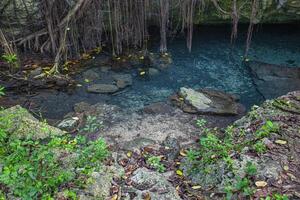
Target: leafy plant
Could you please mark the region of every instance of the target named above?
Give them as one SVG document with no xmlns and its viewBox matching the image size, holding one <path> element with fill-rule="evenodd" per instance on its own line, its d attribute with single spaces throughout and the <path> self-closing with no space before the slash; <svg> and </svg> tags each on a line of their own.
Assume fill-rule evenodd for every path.
<svg viewBox="0 0 300 200">
<path fill-rule="evenodd" d="M 2 54 L 2 59 L 7 63 L 11 65 L 16 64 L 16 63 L 18 60 L 17 55 L 15 54 L 4 54 L 3 56 Z"/>
<path fill-rule="evenodd" d="M 161 162 L 161 157 L 159 156 L 152 156 L 148 158 L 147 161 L 148 164 L 159 172 L 161 173 L 165 172 L 166 168 L 165 167 Z"/>
<path fill-rule="evenodd" d="M 265 144 L 261 141 L 256 142 L 253 146 L 253 147 L 256 153 L 261 154 L 266 152 L 267 148 Z"/>
<path fill-rule="evenodd" d="M 236 177 L 236 183 L 231 185 L 226 186 L 225 189 L 226 195 L 226 199 L 229 200 L 232 198 L 234 192 L 235 193 L 241 194 L 244 196 L 250 196 L 254 193 L 254 189 L 253 189 L 251 180 L 250 180 L 257 172 L 257 166 L 250 162 L 247 162 L 246 166 L 244 170 L 246 174 L 244 178 L 238 177 Z"/>
<path fill-rule="evenodd" d="M 270 133 L 274 132 L 278 132 L 279 130 L 279 126 L 271 121 L 269 119 L 264 125 L 263 124 L 259 130 L 257 130 L 256 135 L 257 138 L 262 138 L 267 137 L 271 134 Z"/>
<path fill-rule="evenodd" d="M 0 173 L 0 184 L 8 188 L 14 196 L 24 199 L 51 199 L 59 189 L 70 183 L 75 186 L 84 183 L 84 180 L 76 181 L 77 176 L 86 176 L 85 170 L 78 171 L 77 169 L 86 169 L 91 170 L 100 169 L 101 163 L 108 155 L 108 151 L 105 143 L 101 138 L 95 141 L 87 142 L 83 136 L 72 138 L 67 136 L 59 137 L 53 137 L 46 140 L 18 139 L 11 134 L 7 134 L 12 124 L 9 119 L 0 118 L 0 122 L 6 122 L 0 125 L 0 162 L 3 166 Z M 59 155 L 69 156 L 69 167 L 65 167 L 66 163 Z M 75 193 L 69 190 L 67 198 L 75 199 Z M 75 157 L 70 156 L 75 154 Z"/>
<path fill-rule="evenodd" d="M 5 95 L 5 91 L 4 93 L 5 88 L 2 86 L 0 86 L 0 97 Z"/>
<path fill-rule="evenodd" d="M 99 122 L 95 116 L 88 116 L 86 120 L 86 122 L 85 126 L 82 130 L 85 132 L 90 132 L 90 133 L 98 131 L 102 128 L 103 128 L 103 122 Z"/>
<path fill-rule="evenodd" d="M 199 128 L 203 128 L 207 123 L 208 122 L 204 119 L 198 119 L 197 121 L 196 119 L 196 124 Z"/>
</svg>

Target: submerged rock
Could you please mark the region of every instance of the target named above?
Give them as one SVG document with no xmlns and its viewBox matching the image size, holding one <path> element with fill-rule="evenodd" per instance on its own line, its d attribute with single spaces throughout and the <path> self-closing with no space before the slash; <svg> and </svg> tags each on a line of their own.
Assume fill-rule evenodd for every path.
<svg viewBox="0 0 300 200">
<path fill-rule="evenodd" d="M 292 91 L 299 90 L 300 88 L 300 67 L 290 67 L 278 65 L 270 64 L 255 61 L 251 61 L 246 63 L 250 70 L 253 76 L 253 80 L 256 86 L 258 91 L 267 99 L 274 98 L 285 94 Z"/>
<path fill-rule="evenodd" d="M 87 91 L 93 93 L 114 93 L 118 91 L 119 89 L 116 85 L 110 84 L 94 84 L 89 86 L 88 85 Z"/>
<path fill-rule="evenodd" d="M 234 96 L 220 91 L 210 90 L 205 89 L 197 91 L 190 88 L 186 88 L 182 87 L 177 95 L 172 96 L 171 99 L 172 102 L 179 107 L 184 111 L 190 113 L 206 113 L 222 115 L 237 115 L 243 111 L 241 104 L 237 103 L 237 98 Z"/>
<path fill-rule="evenodd" d="M 51 136 L 61 136 L 67 133 L 57 128 L 51 126 L 44 122 L 41 122 L 32 115 L 25 109 L 18 105 L 13 107 L 0 111 L 0 127 L 6 130 L 8 134 L 11 134 L 12 136 L 20 139 L 24 139 L 24 138 L 37 140 L 38 139 L 43 139 L 47 138 Z"/>
<path fill-rule="evenodd" d="M 86 71 L 83 73 L 83 78 L 88 80 L 91 81 L 92 81 L 96 80 L 100 78 L 100 76 L 94 69 L 90 69 Z"/>
<path fill-rule="evenodd" d="M 116 74 L 111 77 L 115 80 L 113 81 L 116 81 L 116 84 L 118 88 L 122 89 L 128 86 L 131 86 L 132 84 L 132 78 L 130 74 Z"/>
</svg>

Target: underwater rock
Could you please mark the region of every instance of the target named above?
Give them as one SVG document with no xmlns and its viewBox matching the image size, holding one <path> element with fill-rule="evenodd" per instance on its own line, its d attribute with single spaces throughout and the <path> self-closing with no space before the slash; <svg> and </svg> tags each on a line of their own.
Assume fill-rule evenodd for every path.
<svg viewBox="0 0 300 200">
<path fill-rule="evenodd" d="M 47 137 L 54 136 L 61 136 L 67 133 L 59 129 L 48 125 L 47 123 L 41 122 L 33 116 L 25 109 L 18 105 L 13 107 L 0 111 L 0 127 L 6 130 L 8 134 L 10 134 L 14 137 L 21 139 L 26 138 L 35 140 L 49 138 Z"/>
<path fill-rule="evenodd" d="M 158 69 L 154 68 L 149 68 L 148 72 L 150 76 L 154 76 L 160 73 L 160 71 Z"/>
<path fill-rule="evenodd" d="M 103 94 L 108 93 L 108 94 L 110 93 L 114 93 L 118 91 L 119 89 L 116 85 L 108 84 L 95 84 L 88 86 L 87 91 L 91 93 L 105 93 Z"/>
<path fill-rule="evenodd" d="M 88 70 L 83 73 L 83 78 L 86 80 L 92 81 L 96 80 L 100 78 L 100 76 L 95 70 L 91 69 Z"/>
<path fill-rule="evenodd" d="M 131 86 L 132 84 L 132 78 L 130 74 L 116 74 L 117 75 L 113 75 L 112 79 L 113 78 L 116 82 L 117 87 L 121 89 L 126 88 L 124 87 Z"/>
<path fill-rule="evenodd" d="M 220 91 L 210 90 L 204 89 L 197 91 L 190 88 L 186 88 L 182 87 L 177 95 L 171 96 L 171 100 L 175 105 L 179 107 L 184 111 L 188 113 L 202 113 L 222 115 L 237 115 L 244 110 L 242 105 L 237 102 L 237 97 Z"/>
<path fill-rule="evenodd" d="M 144 107 L 142 110 L 144 113 L 151 114 L 157 114 L 162 113 L 160 114 L 172 113 L 174 110 L 171 105 L 168 104 L 164 102 L 156 102 L 158 103 L 154 103 Z"/>
<path fill-rule="evenodd" d="M 256 86 L 258 91 L 267 99 L 271 99 L 285 94 L 292 91 L 299 90 L 300 88 L 300 67 L 290 67 L 265 63 L 256 61 L 251 61 L 245 63 L 249 68 L 253 76 L 253 80 Z"/>
<path fill-rule="evenodd" d="M 133 173 L 133 177 L 130 179 L 134 182 L 133 187 L 143 192 L 144 193 L 149 193 L 151 200 L 179 200 L 181 199 L 178 195 L 176 190 L 172 184 L 167 180 L 167 178 L 158 172 L 152 171 L 148 169 L 144 168 L 139 168 Z M 141 192 L 135 192 L 139 194 L 137 195 L 139 196 L 134 199 L 145 199 L 142 196 Z"/>
<path fill-rule="evenodd" d="M 77 113 L 81 113 L 86 111 L 90 109 L 91 105 L 89 103 L 83 102 L 81 102 L 74 105 L 74 111 Z"/>
</svg>

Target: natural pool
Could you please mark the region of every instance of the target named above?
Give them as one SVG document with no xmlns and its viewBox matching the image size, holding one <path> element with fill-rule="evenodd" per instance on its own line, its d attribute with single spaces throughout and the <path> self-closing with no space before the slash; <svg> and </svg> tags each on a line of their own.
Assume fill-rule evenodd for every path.
<svg viewBox="0 0 300 200">
<path fill-rule="evenodd" d="M 253 105 L 261 103 L 264 99 L 257 91 L 251 77 L 248 69 L 242 65 L 245 43 L 245 38 L 246 28 L 241 28 L 239 37 L 233 48 L 230 43 L 230 26 L 208 26 L 202 27 L 195 31 L 192 51 L 190 54 L 186 47 L 186 40 L 183 38 L 176 38 L 170 39 L 168 45 L 169 51 L 172 56 L 173 62 L 169 67 L 157 75 L 145 79 L 139 77 L 136 69 L 123 72 L 130 73 L 133 77 L 133 85 L 125 91 L 116 95 L 108 95 L 87 93 L 85 87 L 77 88 L 72 95 L 61 92 L 54 92 L 36 96 L 30 99 L 38 104 L 45 117 L 56 118 L 60 118 L 64 115 L 72 110 L 74 104 L 83 101 L 91 104 L 103 101 L 118 105 L 121 107 L 130 111 L 139 109 L 146 105 L 156 102 L 162 101 L 166 101 L 170 95 L 176 92 L 179 88 L 184 86 L 194 88 L 209 88 L 221 90 L 239 95 L 242 103 L 248 108 Z M 249 59 L 275 64 L 280 64 L 290 66 L 300 66 L 300 30 L 295 29 L 296 26 L 265 26 L 258 27 L 258 31 L 254 33 L 254 37 L 249 54 Z M 158 46 L 154 45 L 151 51 L 158 51 Z M 82 77 L 78 75 L 78 80 L 82 81 Z"/>
</svg>

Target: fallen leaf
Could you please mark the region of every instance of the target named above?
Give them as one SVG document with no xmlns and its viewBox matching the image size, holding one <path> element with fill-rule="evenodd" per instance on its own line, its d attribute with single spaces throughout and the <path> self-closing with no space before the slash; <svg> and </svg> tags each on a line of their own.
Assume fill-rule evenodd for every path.
<svg viewBox="0 0 300 200">
<path fill-rule="evenodd" d="M 201 186 L 199 185 L 194 185 L 196 186 L 192 186 L 192 189 L 196 190 L 201 189 Z"/>
<path fill-rule="evenodd" d="M 176 174 L 180 176 L 183 176 L 183 172 L 180 170 L 176 170 Z"/>
<path fill-rule="evenodd" d="M 118 199 L 118 195 L 116 194 L 112 196 L 110 200 L 117 200 Z"/>
<path fill-rule="evenodd" d="M 151 197 L 149 193 L 147 191 L 147 193 L 143 195 L 143 199 L 146 200 L 151 200 Z"/>
<path fill-rule="evenodd" d="M 261 188 L 267 186 L 267 182 L 263 181 L 256 181 L 255 184 L 256 186 Z"/>
<path fill-rule="evenodd" d="M 126 154 L 128 158 L 132 157 L 132 152 L 127 152 L 127 154 Z"/>
<path fill-rule="evenodd" d="M 275 143 L 278 144 L 283 145 L 287 144 L 287 141 L 283 140 L 276 140 Z"/>
<path fill-rule="evenodd" d="M 183 149 L 181 150 L 180 151 L 180 155 L 184 157 L 188 156 L 187 155 L 184 149 Z"/>
<path fill-rule="evenodd" d="M 89 83 L 91 81 L 88 79 L 83 80 L 87 83 Z"/>
<path fill-rule="evenodd" d="M 143 75 L 145 75 L 145 73 L 147 72 L 144 71 L 140 72 L 141 77 Z"/>
<path fill-rule="evenodd" d="M 290 170 L 289 169 L 289 167 L 287 165 L 282 168 L 286 171 Z"/>
</svg>

